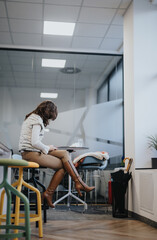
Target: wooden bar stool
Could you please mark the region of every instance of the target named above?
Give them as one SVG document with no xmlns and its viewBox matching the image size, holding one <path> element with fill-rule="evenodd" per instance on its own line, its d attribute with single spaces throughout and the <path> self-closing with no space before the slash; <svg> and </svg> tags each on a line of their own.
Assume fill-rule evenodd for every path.
<svg viewBox="0 0 157 240">
<path fill-rule="evenodd" d="M 5 225 L 1 225 L 2 219 L 3 205 L 4 199 L 3 197 L 3 202 L 1 198 L 0 201 L 0 229 L 5 229 L 5 233 L 0 233 L 0 238 L 3 239 L 14 239 L 18 238 L 25 237 L 26 240 L 31 240 L 30 224 L 29 217 L 30 219 L 29 202 L 26 196 L 20 192 L 15 188 L 11 185 L 9 184 L 8 179 L 8 167 L 10 166 L 15 167 L 19 166 L 21 167 L 28 166 L 28 162 L 24 160 L 20 160 L 6 159 L 0 159 L 0 166 L 3 166 L 3 180 L 1 184 L 0 185 L 0 189 L 4 188 L 5 190 L 2 192 L 6 192 L 7 198 L 7 213 L 5 219 L 6 224 Z M 25 210 L 25 217 L 24 215 L 25 224 L 26 225 L 22 226 L 18 224 L 15 225 L 11 224 L 11 192 L 24 202 Z"/>
<path fill-rule="evenodd" d="M 41 196 L 39 190 L 31 185 L 24 181 L 23 176 L 23 169 L 26 168 L 38 168 L 39 166 L 37 163 L 33 162 L 27 162 L 28 164 L 28 166 L 16 166 L 16 168 L 19 168 L 19 179 L 11 185 L 14 187 L 16 187 L 19 192 L 21 192 L 22 186 L 24 186 L 32 191 L 36 193 L 37 201 L 37 213 L 34 214 L 30 213 L 30 217 L 29 221 L 32 222 L 38 222 L 39 236 L 39 237 L 43 237 L 42 219 L 41 202 Z M 25 215 L 24 213 L 20 213 L 20 198 L 18 197 L 16 197 L 15 209 L 15 213 L 11 214 L 12 220 L 12 222 L 16 225 L 18 225 L 20 223 L 24 223 L 25 221 Z M 5 215 L 2 215 L 2 213 L 4 198 L 5 190 L 3 190 L 1 194 L 0 215 L 1 217 L 3 222 L 5 219 Z M 18 160 L 19 162 L 22 160 Z M 13 165 L 12 167 L 14 167 Z"/>
<path fill-rule="evenodd" d="M 39 186 L 42 190 L 42 193 L 46 191 L 46 188 L 41 181 L 38 180 L 36 176 L 37 175 L 36 171 L 36 168 L 32 168 L 30 172 L 30 176 L 29 177 L 27 173 L 27 179 L 24 180 L 28 183 L 32 183 L 35 188 L 39 189 Z M 45 224 L 47 221 L 47 212 L 46 212 L 49 207 L 47 204 L 47 202 L 45 198 L 42 204 L 43 212 L 43 220 Z M 17 159 L 21 160 L 22 158 L 23 157 L 19 154 L 13 154 L 12 157 L 13 159 Z M 40 171 L 40 169 L 47 169 L 47 167 L 43 167 L 39 166 L 37 169 L 38 170 Z M 29 169 L 28 168 L 26 169 L 23 170 L 26 171 L 28 174 Z M 37 203 L 36 205 L 36 213 L 37 211 Z M 38 224 L 36 221 L 36 226 L 38 226 Z M 29 197 L 28 198 L 29 200 Z"/>
</svg>

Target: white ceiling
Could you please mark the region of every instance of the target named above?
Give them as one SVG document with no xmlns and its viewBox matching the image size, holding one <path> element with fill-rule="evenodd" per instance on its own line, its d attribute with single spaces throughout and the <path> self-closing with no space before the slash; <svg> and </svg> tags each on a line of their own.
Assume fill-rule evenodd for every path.
<svg viewBox="0 0 157 240">
<path fill-rule="evenodd" d="M 123 17 L 127 9 L 131 2 L 131 0 L 14 0 L 0 0 L 0 45 L 4 46 L 5 45 L 21 46 L 25 47 L 61 49 L 74 49 L 102 51 L 117 52 L 121 49 L 123 42 Z M 75 22 L 76 24 L 73 36 L 61 36 L 43 35 L 43 20 L 50 21 Z"/>
<path fill-rule="evenodd" d="M 75 79 L 75 87 L 80 89 L 92 87 L 98 87 L 111 70 L 116 65 L 120 58 L 113 56 L 80 54 L 83 52 L 122 54 L 123 50 L 123 17 L 132 0 L 14 0 L 0 0 L 0 47 L 5 48 L 38 49 L 42 50 L 39 52 L 0 50 L 0 86 L 39 88 L 73 88 Z M 44 20 L 49 21 L 75 22 L 76 24 L 73 36 L 61 36 L 43 35 L 43 24 Z M 81 72 L 77 74 L 67 74 L 61 73 L 59 69 L 41 68 L 41 62 L 42 58 L 57 58 L 66 59 L 66 67 L 76 67 L 81 69 Z M 49 53 L 44 50 L 62 50 L 66 53 Z M 66 52 L 77 52 L 77 54 L 68 53 Z"/>
</svg>

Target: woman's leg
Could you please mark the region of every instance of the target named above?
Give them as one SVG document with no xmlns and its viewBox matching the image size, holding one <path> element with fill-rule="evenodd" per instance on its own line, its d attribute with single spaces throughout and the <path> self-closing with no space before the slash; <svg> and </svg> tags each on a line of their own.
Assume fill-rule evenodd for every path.
<svg viewBox="0 0 157 240">
<path fill-rule="evenodd" d="M 48 154 L 47 155 L 39 152 L 24 152 L 21 154 L 23 159 L 29 161 L 35 162 L 39 164 L 41 167 L 45 167 L 53 169 L 58 169 L 63 168 L 63 166 L 62 162 L 60 158 L 56 156 L 56 157 L 52 155 Z"/>
<path fill-rule="evenodd" d="M 75 183 L 75 187 L 78 192 L 79 195 L 82 196 L 81 191 L 82 190 L 88 192 L 94 189 L 96 187 L 90 187 L 85 184 L 80 177 L 71 159 L 69 152 L 65 150 L 56 150 L 48 152 L 48 155 L 46 155 L 42 153 L 33 152 L 29 152 L 29 156 L 27 151 L 24 157 L 22 153 L 22 158 L 23 156 L 25 160 L 34 161 L 38 163 L 39 163 L 40 166 L 44 166 L 55 169 L 56 168 L 64 168 L 72 178 L 72 179 Z M 53 195 L 54 191 L 50 191 L 52 190 L 50 189 L 54 189 L 53 184 L 56 186 L 56 182 L 55 180 L 57 177 L 51 180 L 49 187 L 49 193 L 51 192 L 51 195 Z M 45 197 L 47 196 L 48 192 L 46 189 L 47 193 L 46 195 L 45 193 Z M 58 171 L 59 176 L 61 176 L 59 173 Z M 47 202 L 49 201 L 48 199 Z"/>
<path fill-rule="evenodd" d="M 42 200 L 45 198 L 47 202 L 47 203 L 50 207 L 54 208 L 54 206 L 52 202 L 52 199 L 55 191 L 57 187 L 60 183 L 64 177 L 66 171 L 64 170 L 62 162 L 60 159 L 54 156 L 50 155 L 46 155 L 42 153 L 34 152 L 26 152 L 22 153 L 23 160 L 24 159 L 28 161 L 32 161 L 37 163 L 41 166 L 46 167 L 53 169 L 58 169 L 53 175 L 48 187 L 44 193 L 42 195 Z"/>
<path fill-rule="evenodd" d="M 64 177 L 66 170 L 65 172 L 64 168 L 60 168 L 62 169 L 57 170 L 54 174 L 50 182 L 48 187 L 44 193 L 42 195 L 42 201 L 45 198 L 47 202 L 48 205 L 53 208 L 55 207 L 52 202 L 52 199 L 55 191 L 58 186 Z"/>
<path fill-rule="evenodd" d="M 78 192 L 79 195 L 82 196 L 81 191 L 82 190 L 88 192 L 89 192 L 95 188 L 96 187 L 90 187 L 85 184 L 82 180 L 77 171 L 77 170 L 74 165 L 71 159 L 69 152 L 68 152 L 65 150 L 55 150 L 48 153 L 50 154 L 59 158 L 60 158 L 65 169 L 72 178 L 75 183 L 75 187 Z"/>
</svg>

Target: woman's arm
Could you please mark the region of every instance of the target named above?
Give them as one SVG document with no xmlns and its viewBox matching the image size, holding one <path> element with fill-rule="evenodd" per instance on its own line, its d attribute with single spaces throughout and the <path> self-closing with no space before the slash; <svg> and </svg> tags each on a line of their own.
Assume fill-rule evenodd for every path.
<svg viewBox="0 0 157 240">
<path fill-rule="evenodd" d="M 40 125 L 33 125 L 32 132 L 32 137 L 31 142 L 32 146 L 40 150 L 44 153 L 47 154 L 48 152 L 57 149 L 52 145 L 46 145 L 41 142 L 39 138 L 41 128 Z"/>
</svg>

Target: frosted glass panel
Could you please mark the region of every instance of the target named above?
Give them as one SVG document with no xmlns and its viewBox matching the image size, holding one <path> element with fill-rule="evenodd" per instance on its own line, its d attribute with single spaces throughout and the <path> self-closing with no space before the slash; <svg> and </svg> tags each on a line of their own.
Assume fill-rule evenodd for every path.
<svg viewBox="0 0 157 240">
<path fill-rule="evenodd" d="M 59 118 L 58 116 L 58 121 L 54 122 L 50 128 L 50 133 L 48 133 L 46 138 L 48 142 L 53 141 L 57 146 L 62 145 L 70 145 L 77 142 L 81 138 L 84 144 L 89 148 L 87 151 L 106 151 L 109 153 L 110 157 L 121 156 L 123 155 L 123 130 L 122 107 L 122 99 L 117 100 L 100 104 L 93 105 L 89 108 L 82 108 L 74 110 L 64 112 L 60 113 Z"/>
<path fill-rule="evenodd" d="M 86 135 L 86 137 L 99 138 L 108 141 L 108 140 L 120 143 L 122 143 L 123 139 L 122 138 L 122 123 L 123 125 L 122 116 L 122 99 L 118 100 L 103 103 L 95 105 L 92 106 L 89 110 L 84 121 L 84 127 Z"/>
<path fill-rule="evenodd" d="M 86 144 L 89 148 L 89 151 L 107 151 L 109 154 L 110 158 L 119 156 L 119 158 L 120 160 L 123 155 L 123 150 L 122 145 L 117 145 L 110 143 L 110 144 L 102 142 L 100 142 L 96 140 L 91 140 L 87 138 L 86 140 Z M 120 161 L 119 159 L 118 161 Z"/>
<path fill-rule="evenodd" d="M 61 112 L 58 116 L 57 121 L 52 122 L 50 126 L 50 128 L 57 129 L 61 131 L 62 132 L 69 132 L 71 135 L 75 130 L 76 132 L 76 127 L 78 128 L 81 123 L 81 119 L 86 110 L 86 106 L 85 108 L 79 108 L 74 110 L 63 112 Z"/>
<path fill-rule="evenodd" d="M 82 130 L 82 124 L 84 116 L 85 113 L 87 108 L 85 107 L 86 108 L 82 108 L 68 111 L 60 113 L 58 116 L 57 121 L 52 122 L 49 127 L 50 131 L 49 133 L 46 133 L 46 138 L 45 143 L 53 142 L 56 146 L 65 145 L 70 145 L 76 141 L 80 138 L 84 138 L 84 133 Z"/>
</svg>

